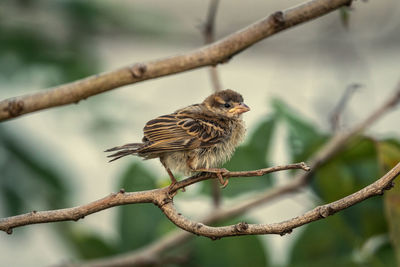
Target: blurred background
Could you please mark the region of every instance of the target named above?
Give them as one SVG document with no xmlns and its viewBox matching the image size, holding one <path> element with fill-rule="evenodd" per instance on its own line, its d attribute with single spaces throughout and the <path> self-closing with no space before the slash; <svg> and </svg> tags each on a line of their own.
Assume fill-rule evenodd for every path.
<svg viewBox="0 0 400 267">
<path fill-rule="evenodd" d="M 246 170 L 307 160 L 333 135 L 329 118 L 344 92 L 354 84 L 359 85 L 340 117 L 339 130 L 344 132 L 362 120 L 389 97 L 400 80 L 400 3 L 395 0 L 378 1 L 356 1 L 351 9 L 344 9 L 280 33 L 249 48 L 218 68 L 223 88 L 230 88 L 240 92 L 252 110 L 244 115 L 249 130 L 246 141 L 226 167 L 232 170 Z M 203 100 L 213 91 L 207 68 L 202 68 L 117 89 L 71 105 L 34 113 L 0 124 L 0 218 L 32 211 L 69 207 L 90 202 L 123 188 L 130 192 L 168 185 L 169 179 L 158 161 L 144 161 L 131 157 L 109 164 L 103 151 L 110 147 L 140 140 L 144 124 L 154 117 Z M 0 99 L 31 93 L 133 63 L 166 57 L 196 49 L 204 44 L 201 28 L 207 15 L 209 1 L 121 1 L 96 1 L 2 0 L 0 4 Z M 400 225 L 398 201 L 400 190 L 398 186 L 383 198 L 375 197 L 330 218 L 296 229 L 291 235 L 238 237 L 214 241 L 199 237 L 170 253 L 182 255 L 177 262 L 165 264 L 188 266 L 227 265 L 233 266 L 253 260 L 251 266 L 315 266 L 339 264 L 346 266 L 396 266 L 395 255 L 400 253 L 399 245 L 389 241 L 396 236 L 393 225 Z M 0 266 L 46 266 L 108 256 L 134 250 L 154 241 L 175 228 L 154 205 L 134 205 L 115 208 L 91 215 L 76 223 L 72 222 L 35 225 L 15 229 L 12 235 L 0 233 Z M 400 109 L 387 114 L 318 171 L 309 187 L 298 192 L 252 210 L 230 222 L 245 221 L 259 223 L 273 223 L 299 215 L 317 205 L 332 201 L 349 194 L 372 182 L 400 160 L 399 123 Z M 276 11 L 295 6 L 303 1 L 222 1 L 218 9 L 215 28 L 216 40 L 232 33 Z M 234 179 L 222 193 L 222 206 L 229 206 L 291 179 L 293 172 L 273 174 L 266 178 Z M 205 182 L 188 188 L 175 199 L 178 210 L 193 219 L 201 218 L 213 210 L 210 183 Z"/>
</svg>

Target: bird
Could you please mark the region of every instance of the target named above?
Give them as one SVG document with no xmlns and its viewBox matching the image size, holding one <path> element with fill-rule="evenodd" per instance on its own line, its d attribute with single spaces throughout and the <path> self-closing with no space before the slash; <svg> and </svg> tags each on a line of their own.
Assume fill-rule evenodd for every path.
<svg viewBox="0 0 400 267">
<path fill-rule="evenodd" d="M 160 116 L 147 122 L 144 127 L 142 142 L 138 143 L 130 143 L 108 149 L 104 152 L 115 152 L 108 156 L 111 162 L 129 155 L 133 155 L 148 159 L 158 158 L 166 170 L 171 180 L 170 189 L 178 182 L 172 172 L 187 175 L 203 173 L 215 173 L 223 188 L 227 186 L 228 180 L 224 180 L 221 175 L 229 171 L 219 167 L 231 158 L 237 146 L 243 141 L 246 131 L 245 123 L 242 118 L 242 114 L 251 110 L 244 102 L 242 95 L 230 89 L 226 89 L 209 95 L 202 103 L 190 105 L 184 108 L 179 109 L 170 114 Z"/>
</svg>

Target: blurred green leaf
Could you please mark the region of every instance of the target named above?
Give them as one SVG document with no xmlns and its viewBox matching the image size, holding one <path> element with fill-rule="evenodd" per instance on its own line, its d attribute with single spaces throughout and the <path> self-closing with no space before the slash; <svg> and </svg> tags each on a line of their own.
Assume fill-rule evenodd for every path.
<svg viewBox="0 0 400 267">
<path fill-rule="evenodd" d="M 6 79 L 11 79 L 18 74 L 18 81 L 25 80 L 31 82 L 32 78 L 27 76 L 32 72 L 35 79 L 41 78 L 45 86 L 53 86 L 85 77 L 98 72 L 100 62 L 92 43 L 99 38 L 107 38 L 111 35 L 131 36 L 137 34 L 157 37 L 163 34 L 168 37 L 174 18 L 154 8 L 142 8 L 136 5 L 117 5 L 113 3 L 77 0 L 59 1 L 24 1 L 21 5 L 21 1 L 9 1 L 0 4 L 2 24 L 0 22 L 0 75 Z"/>
<path fill-rule="evenodd" d="M 121 241 L 120 246 L 120 251 L 129 251 L 133 249 L 136 249 L 156 239 L 159 235 L 159 229 L 161 224 L 165 218 L 162 212 L 155 206 L 151 204 L 144 203 L 144 204 L 127 205 L 122 207 L 118 207 L 118 221 L 120 237 Z M 156 188 L 155 177 L 140 164 L 135 162 L 134 164 L 130 165 L 126 172 L 122 175 L 120 188 L 123 188 L 127 191 L 135 191 L 148 190 Z"/>
<path fill-rule="evenodd" d="M 393 258 L 395 253 L 391 247 L 380 250 L 379 254 L 373 253 L 356 260 L 353 254 L 372 238 L 387 233 L 387 225 L 384 219 L 382 197 L 375 197 L 358 204 L 328 218 L 308 225 L 297 241 L 293 249 L 291 261 L 293 266 L 314 266 L 329 265 L 333 263 L 343 266 L 365 266 L 394 266 Z M 323 203 L 331 202 L 355 192 L 373 182 L 381 176 L 379 166 L 377 142 L 368 138 L 360 136 L 352 141 L 346 148 L 317 170 L 313 179 L 312 188 L 320 197 Z"/>
<path fill-rule="evenodd" d="M 306 226 L 305 230 L 301 233 L 300 237 L 296 240 L 291 253 L 289 266 L 296 266 L 294 267 L 307 266 L 315 267 L 322 266 L 386 266 L 395 266 L 394 251 L 388 242 L 381 244 L 373 239 L 361 240 L 357 234 L 342 215 L 342 212 L 323 220 L 314 222 Z"/>
<path fill-rule="evenodd" d="M 379 158 L 382 170 L 382 175 L 391 169 L 398 163 L 400 162 L 400 142 L 395 139 L 388 139 L 386 140 L 378 141 L 377 143 L 377 147 L 379 155 Z"/>
<path fill-rule="evenodd" d="M 352 261 L 351 257 L 353 248 L 355 244 L 355 240 L 354 235 L 344 222 L 340 213 L 326 219 L 310 223 L 304 229 L 296 240 L 291 253 L 289 266 L 308 266 L 312 267 L 323 266 L 357 266 Z"/>
<path fill-rule="evenodd" d="M 255 236 L 237 236 L 239 237 L 227 238 L 213 241 L 207 238 L 201 237 L 195 239 L 192 249 L 192 255 L 188 265 L 193 267 L 202 266 L 258 266 L 268 266 L 266 259 L 265 251 L 262 243 L 259 237 Z"/>
<path fill-rule="evenodd" d="M 118 253 L 114 245 L 110 244 L 109 241 L 104 239 L 98 234 L 93 233 L 88 230 L 82 230 L 76 227 L 73 228 L 69 227 L 62 227 L 62 235 L 64 236 L 75 252 L 81 259 L 90 259 L 109 256 L 113 255 Z"/>
<path fill-rule="evenodd" d="M 351 194 L 370 184 L 380 177 L 378 158 L 375 141 L 365 137 L 358 137 L 351 142 L 346 148 L 317 170 L 312 181 L 312 188 L 319 196 L 324 203 L 332 202 Z M 341 212 L 343 217 L 352 228 L 359 238 L 363 242 L 370 237 L 387 231 L 387 227 L 386 223 L 382 218 L 384 219 L 382 198 L 376 197 L 368 200 L 358 205 L 352 207 Z"/>
<path fill-rule="evenodd" d="M 253 170 L 262 168 L 266 168 L 270 166 L 268 158 L 268 154 L 272 139 L 275 125 L 275 117 L 267 117 L 262 121 L 248 139 L 248 142 L 237 148 L 232 158 L 223 167 L 231 171 L 236 171 Z M 262 177 L 246 178 L 245 179 L 235 178 L 231 179 L 228 186 L 222 191 L 225 196 L 232 196 L 252 190 L 262 190 L 270 186 L 271 184 L 272 175 L 267 175 Z M 204 190 L 209 194 L 211 186 L 211 181 L 204 183 Z"/>
<path fill-rule="evenodd" d="M 21 28 L 7 28 L 0 26 L 0 68 L 1 72 L 4 77 L 11 77 L 22 70 L 28 71 L 30 68 L 34 67 L 36 71 L 39 70 L 47 71 L 50 75 L 48 75 L 48 81 L 49 85 L 54 85 L 78 79 L 97 72 L 98 61 L 87 47 L 83 45 L 84 41 L 76 38 L 74 43 L 60 43 L 53 39 L 52 37 L 39 32 L 33 32 L 27 29 Z"/>
<path fill-rule="evenodd" d="M 283 119 L 287 126 L 288 134 L 288 144 L 292 162 L 298 162 L 305 161 L 312 156 L 314 152 L 318 150 L 326 141 L 328 136 L 319 132 L 315 126 L 308 122 L 303 119 L 298 113 L 287 106 L 286 104 L 279 100 L 276 99 L 272 101 L 272 105 L 276 113 L 279 118 Z"/>
<path fill-rule="evenodd" d="M 42 158 L 39 154 L 33 155 L 15 136 L 0 128 L 0 141 L 1 145 L 0 156 L 1 177 L 0 182 L 0 194 L 1 202 L 6 211 L 7 215 L 12 215 L 33 210 L 42 209 L 52 209 L 64 207 L 66 202 L 67 185 L 58 170 L 45 161 L 44 154 Z M 34 207 L 30 204 L 35 203 Z"/>
<path fill-rule="evenodd" d="M 368 258 L 368 262 L 374 263 L 368 265 L 370 266 L 394 267 L 399 266 L 399 264 L 396 264 L 396 256 L 399 257 L 399 253 L 395 251 L 390 243 L 391 242 L 386 242 L 386 243 L 379 247 L 376 251 L 372 251 Z"/>
<path fill-rule="evenodd" d="M 337 154 L 325 164 L 316 171 L 313 181 L 313 188 L 323 200 L 325 202 L 331 202 L 350 194 L 351 194 L 376 180 L 380 176 L 377 151 L 374 140 L 364 137 L 357 137 L 348 144 L 345 149 Z"/>
<path fill-rule="evenodd" d="M 397 265 L 400 266 L 400 186 L 399 177 L 396 178 L 394 187 L 390 190 L 385 193 L 384 198 L 385 212 L 386 218 L 388 222 L 391 241 L 395 249 L 397 257 Z M 400 142 L 393 139 L 389 140 L 378 142 L 378 149 L 383 171 L 384 174 L 400 162 Z"/>
</svg>

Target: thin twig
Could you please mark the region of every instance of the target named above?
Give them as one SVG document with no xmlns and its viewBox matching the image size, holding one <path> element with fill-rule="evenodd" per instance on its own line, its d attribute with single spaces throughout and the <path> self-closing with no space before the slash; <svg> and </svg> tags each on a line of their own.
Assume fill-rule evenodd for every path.
<svg viewBox="0 0 400 267">
<path fill-rule="evenodd" d="M 204 42 L 206 45 L 211 43 L 214 42 L 215 36 L 215 20 L 219 2 L 219 0 L 210 0 L 206 22 L 204 25 L 203 30 Z M 217 68 L 216 64 L 215 66 L 210 66 L 209 69 L 210 78 L 212 83 L 213 88 L 215 92 L 220 91 L 222 88 L 217 69 Z M 217 191 L 218 192 L 220 192 L 219 187 Z M 214 183 L 212 184 L 216 185 L 218 184 Z"/>
<path fill-rule="evenodd" d="M 357 89 L 358 89 L 363 86 L 362 85 L 357 83 L 353 83 L 348 86 L 340 99 L 337 105 L 333 110 L 330 116 L 331 129 L 334 132 L 338 131 L 340 122 L 340 119 L 347 104 L 351 97 Z"/>
<path fill-rule="evenodd" d="M 258 42 L 283 30 L 332 12 L 342 6 L 351 4 L 352 0 L 312 0 L 283 11 L 278 11 L 245 28 L 230 35 L 214 43 L 180 55 L 165 58 L 151 61 L 138 63 L 112 71 L 99 74 L 71 83 L 58 86 L 44 91 L 3 100 L 0 103 L 0 121 L 2 121 L 36 111 L 58 106 L 75 103 L 94 95 L 126 85 L 206 66 L 213 66 L 221 63 L 225 63 L 237 54 Z"/>
<path fill-rule="evenodd" d="M 211 190 L 212 202 L 215 209 L 218 209 L 221 205 L 221 190 L 220 186 L 221 186 L 220 182 L 214 179 L 211 184 Z"/>
<path fill-rule="evenodd" d="M 205 45 L 209 44 L 214 42 L 215 36 L 215 20 L 219 2 L 219 0 L 210 0 L 206 21 L 202 27 L 202 31 Z M 219 208 L 221 204 L 221 192 L 220 183 L 216 180 L 211 181 L 211 189 L 213 204 L 214 208 Z M 217 66 L 209 66 L 209 73 L 212 86 L 214 92 L 220 91 L 222 88 L 218 73 Z"/>
<path fill-rule="evenodd" d="M 180 189 L 202 181 L 217 177 L 216 173 L 204 173 L 202 174 L 193 176 L 178 182 L 172 188 L 166 187 L 158 189 L 128 193 L 123 190 L 117 193 L 113 193 L 108 196 L 93 202 L 83 205 L 71 208 L 62 209 L 47 211 L 34 211 L 24 214 L 0 219 L 0 230 L 11 234 L 13 229 L 19 227 L 32 224 L 65 221 L 76 221 L 96 212 L 113 207 L 122 205 L 140 203 L 153 203 L 161 207 L 166 203 L 171 202 L 170 195 Z M 237 177 L 262 176 L 268 173 L 285 170 L 294 169 L 310 170 L 304 163 L 298 163 L 281 166 L 277 166 L 253 171 L 235 172 L 227 172 L 222 175 L 226 178 Z"/>
</svg>

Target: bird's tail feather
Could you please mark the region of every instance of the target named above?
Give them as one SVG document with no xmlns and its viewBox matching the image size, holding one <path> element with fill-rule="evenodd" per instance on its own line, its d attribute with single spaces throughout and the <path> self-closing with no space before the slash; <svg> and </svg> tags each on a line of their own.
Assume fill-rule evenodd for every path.
<svg viewBox="0 0 400 267">
<path fill-rule="evenodd" d="M 117 151 L 116 153 L 106 156 L 113 159 L 111 159 L 108 161 L 111 162 L 123 157 L 126 156 L 133 154 L 137 154 L 139 149 L 144 145 L 141 143 L 131 143 L 125 145 L 111 148 L 104 151 L 105 152 L 112 152 Z"/>
</svg>

